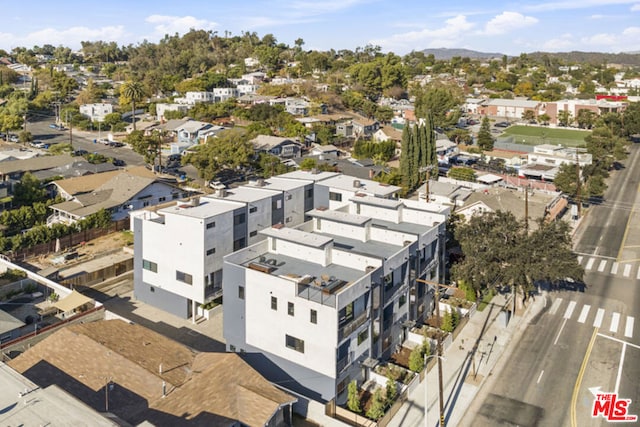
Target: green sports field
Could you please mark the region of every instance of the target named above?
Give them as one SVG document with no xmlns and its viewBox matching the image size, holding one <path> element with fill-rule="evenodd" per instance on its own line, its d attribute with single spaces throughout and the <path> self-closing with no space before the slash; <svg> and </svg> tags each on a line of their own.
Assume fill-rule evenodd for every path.
<svg viewBox="0 0 640 427">
<path fill-rule="evenodd" d="M 507 128 L 499 137 L 513 137 L 513 143 L 531 145 L 550 144 L 554 145 L 561 144 L 568 147 L 574 147 L 585 146 L 584 138 L 592 133 L 590 131 L 586 131 L 567 129 L 540 127 L 542 126 L 523 126 L 518 125 Z"/>
</svg>

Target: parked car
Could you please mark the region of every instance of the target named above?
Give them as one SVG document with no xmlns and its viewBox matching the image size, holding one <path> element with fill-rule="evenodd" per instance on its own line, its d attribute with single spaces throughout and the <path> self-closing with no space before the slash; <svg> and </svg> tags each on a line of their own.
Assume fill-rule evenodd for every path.
<svg viewBox="0 0 640 427">
<path fill-rule="evenodd" d="M 9 137 L 9 141 L 12 142 L 16 143 L 19 142 L 19 138 L 18 136 L 14 134 L 10 134 Z"/>
<path fill-rule="evenodd" d="M 510 126 L 510 123 L 505 121 L 501 122 L 498 122 L 493 125 L 496 127 L 500 127 L 505 128 Z"/>
<path fill-rule="evenodd" d="M 56 124 L 57 123 L 53 123 L 49 125 L 50 128 L 55 129 L 61 131 L 65 130 L 64 126 Z"/>
<path fill-rule="evenodd" d="M 80 150 L 76 150 L 73 152 L 73 156 L 83 156 L 88 154 L 88 151 L 86 150 L 82 150 L 82 149 Z"/>
<path fill-rule="evenodd" d="M 113 165 L 116 166 L 121 167 L 126 165 L 125 161 L 124 161 L 120 159 L 114 158 L 112 161 Z"/>
</svg>

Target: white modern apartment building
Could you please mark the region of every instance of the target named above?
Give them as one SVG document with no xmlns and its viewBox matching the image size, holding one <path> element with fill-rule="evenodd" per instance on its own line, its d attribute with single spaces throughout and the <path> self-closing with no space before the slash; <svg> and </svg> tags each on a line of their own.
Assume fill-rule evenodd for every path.
<svg viewBox="0 0 640 427">
<path fill-rule="evenodd" d="M 184 318 L 198 315 L 197 306 L 205 303 L 220 295 L 222 288 L 221 276 L 223 256 L 264 238 L 258 234 L 258 230 L 277 224 L 297 225 L 305 220 L 305 212 L 314 208 L 314 184 L 310 181 L 272 178 L 257 181 L 253 184 L 233 189 L 219 188 L 213 196 L 197 197 L 131 213 L 134 236 L 134 294 L 137 299 Z"/>
<path fill-rule="evenodd" d="M 79 111 L 81 115 L 88 118 L 92 121 L 103 122 L 106 115 L 113 113 L 113 105 L 106 103 L 96 103 L 92 104 L 84 104 L 79 107 Z"/>
<path fill-rule="evenodd" d="M 246 353 L 247 361 L 269 379 L 317 400 L 337 399 L 339 404 L 346 400 L 348 382 L 354 380 L 365 381 L 375 359 L 386 359 L 402 341 L 409 325 L 431 311 L 432 295 L 425 284 L 416 282 L 416 278 L 438 279 L 442 238 L 449 208 L 417 201 L 384 199 L 359 193 L 338 210 L 318 208 L 306 213 L 312 219 L 295 228 L 278 225 L 259 231 L 266 239 L 226 256 L 224 260 L 223 288 L 225 313 L 224 334 L 227 350 Z"/>
</svg>

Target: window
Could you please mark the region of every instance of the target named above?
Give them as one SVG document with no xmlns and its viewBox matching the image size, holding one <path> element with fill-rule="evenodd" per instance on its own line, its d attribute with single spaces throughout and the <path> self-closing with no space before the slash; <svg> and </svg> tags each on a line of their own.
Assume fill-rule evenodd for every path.
<svg viewBox="0 0 640 427">
<path fill-rule="evenodd" d="M 257 212 L 258 208 L 254 206 L 255 207 L 251 207 L 249 210 L 249 213 L 253 213 Z"/>
<path fill-rule="evenodd" d="M 192 275 L 176 270 L 176 280 L 187 284 L 191 285 L 193 280 Z"/>
<path fill-rule="evenodd" d="M 238 286 L 238 298 L 242 300 L 246 299 L 245 298 L 245 290 L 244 286 Z"/>
<path fill-rule="evenodd" d="M 306 197 L 309 198 L 313 198 L 313 193 L 314 195 L 313 188 L 311 188 L 306 190 Z"/>
<path fill-rule="evenodd" d="M 143 269 L 151 271 L 155 273 L 157 273 L 157 269 L 158 267 L 157 263 L 153 262 L 143 259 Z"/>
<path fill-rule="evenodd" d="M 152 286 L 150 286 L 150 292 L 153 293 L 155 292 L 155 288 Z"/>
<path fill-rule="evenodd" d="M 401 295 L 399 299 L 399 307 L 401 307 L 406 303 L 407 299 L 406 295 Z"/>
<path fill-rule="evenodd" d="M 357 337 L 357 341 L 358 345 L 363 344 L 361 343 L 368 339 L 369 333 L 368 329 L 364 329 L 363 331 L 359 333 Z"/>
<path fill-rule="evenodd" d="M 313 309 L 311 309 L 310 312 L 310 322 L 314 324 L 317 324 L 317 311 Z"/>
<path fill-rule="evenodd" d="M 166 201 L 166 197 L 160 197 L 159 200 L 159 202 L 163 202 Z"/>
<path fill-rule="evenodd" d="M 229 348 L 230 352 L 234 352 L 236 351 L 236 347 L 234 345 L 230 345 Z"/>
<path fill-rule="evenodd" d="M 330 192 L 329 195 L 329 199 L 332 201 L 336 201 L 341 202 L 342 200 L 342 194 L 340 193 Z"/>
<path fill-rule="evenodd" d="M 239 224 L 244 224 L 246 221 L 246 215 L 245 213 L 241 213 L 241 214 L 234 216 L 234 226 L 241 225 Z"/>
<path fill-rule="evenodd" d="M 277 297 L 273 297 L 272 295 L 271 300 L 271 309 L 277 311 Z"/>
<path fill-rule="evenodd" d="M 250 232 L 249 236 L 251 237 L 255 237 L 257 234 L 257 230 L 253 230 L 255 231 Z"/>
<path fill-rule="evenodd" d="M 206 229 L 210 229 L 215 227 L 216 224 L 215 221 L 213 221 L 211 222 L 206 224 Z"/>
<path fill-rule="evenodd" d="M 282 207 L 282 200 L 278 199 L 276 202 L 276 209 L 281 209 Z"/>
<path fill-rule="evenodd" d="M 179 195 L 179 193 L 172 193 L 172 195 L 171 195 L 173 200 L 178 199 Z"/>
<path fill-rule="evenodd" d="M 294 316 L 294 303 L 290 302 L 288 302 L 288 313 L 290 316 Z"/>
<path fill-rule="evenodd" d="M 297 351 L 301 353 L 304 353 L 304 341 L 300 339 L 287 335 L 286 336 L 286 347 Z"/>
<path fill-rule="evenodd" d="M 211 248 L 206 251 L 206 255 L 209 256 L 215 254 L 216 251 L 215 248 Z"/>
<path fill-rule="evenodd" d="M 246 238 L 243 237 L 234 241 L 234 246 L 233 250 L 236 251 L 245 247 L 246 245 Z"/>
<path fill-rule="evenodd" d="M 292 199 L 292 195 L 291 194 L 287 194 L 286 199 L 286 200 L 290 200 Z"/>
</svg>

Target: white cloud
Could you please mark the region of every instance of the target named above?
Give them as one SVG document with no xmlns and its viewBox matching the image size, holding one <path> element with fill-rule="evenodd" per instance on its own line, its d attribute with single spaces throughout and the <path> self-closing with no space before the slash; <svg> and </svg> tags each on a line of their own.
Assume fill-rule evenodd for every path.
<svg viewBox="0 0 640 427">
<path fill-rule="evenodd" d="M 496 16 L 486 23 L 483 34 L 490 35 L 495 35 L 504 34 L 516 29 L 519 29 L 537 24 L 538 19 L 530 16 L 525 16 L 516 12 L 506 11 Z"/>
<path fill-rule="evenodd" d="M 183 34 L 188 32 L 192 29 L 199 29 L 210 30 L 215 28 L 219 25 L 214 22 L 196 18 L 192 16 L 184 16 L 152 15 L 145 19 L 146 22 L 154 25 L 154 32 L 158 37 L 162 37 L 167 34 L 172 35 L 176 33 Z"/>
<path fill-rule="evenodd" d="M 81 46 L 81 41 L 116 41 L 120 42 L 130 36 L 121 24 L 117 26 L 109 26 L 97 28 L 90 28 L 82 26 L 71 27 L 66 29 L 61 29 L 46 28 L 20 36 L 9 33 L 4 33 L 0 34 L 0 38 L 3 46 L 10 48 L 21 46 L 31 47 L 35 45 L 39 45 L 50 44 L 55 46 L 62 45 L 77 49 Z"/>
<path fill-rule="evenodd" d="M 571 34 L 564 34 L 559 37 L 548 40 L 542 44 L 542 51 L 561 51 L 571 49 L 575 47 L 575 40 Z"/>
<path fill-rule="evenodd" d="M 463 36 L 470 33 L 469 32 L 476 24 L 467 21 L 465 15 L 459 15 L 446 20 L 444 26 L 440 28 L 434 29 L 425 28 L 421 30 L 407 32 L 393 35 L 387 38 L 371 40 L 369 43 L 381 46 L 383 50 L 396 52 L 417 49 L 447 47 L 459 47 L 463 40 Z"/>
<path fill-rule="evenodd" d="M 630 10 L 634 12 L 639 11 L 640 11 L 640 3 L 637 3 L 631 6 Z"/>
</svg>

